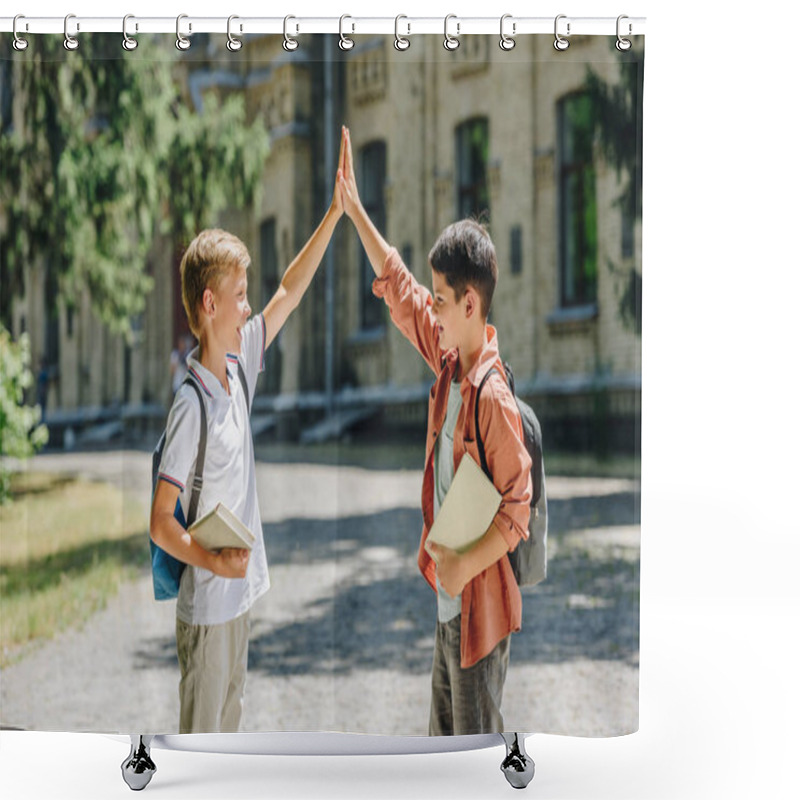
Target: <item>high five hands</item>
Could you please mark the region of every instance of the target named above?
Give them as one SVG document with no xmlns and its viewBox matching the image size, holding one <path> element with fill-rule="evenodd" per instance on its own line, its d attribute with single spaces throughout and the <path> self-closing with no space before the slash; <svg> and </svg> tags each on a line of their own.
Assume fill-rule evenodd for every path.
<svg viewBox="0 0 800 800">
<path fill-rule="evenodd" d="M 352 147 L 349 129 L 343 126 L 341 143 L 339 164 L 337 174 L 336 190 L 339 195 L 339 200 L 345 213 L 352 218 L 359 209 L 360 203 L 354 173 Z"/>
<path fill-rule="evenodd" d="M 339 167 L 337 172 L 335 193 L 339 196 L 336 201 L 354 224 L 372 267 L 377 277 L 381 277 L 386 260 L 391 251 L 391 247 L 373 224 L 360 201 L 354 171 L 354 161 L 349 128 L 343 126 L 340 153 Z"/>
</svg>

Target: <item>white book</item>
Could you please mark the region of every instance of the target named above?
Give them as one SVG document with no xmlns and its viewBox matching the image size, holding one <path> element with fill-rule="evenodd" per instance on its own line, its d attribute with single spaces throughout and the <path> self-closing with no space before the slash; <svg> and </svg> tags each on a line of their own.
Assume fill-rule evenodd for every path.
<svg viewBox="0 0 800 800">
<path fill-rule="evenodd" d="M 448 491 L 430 530 L 426 542 L 426 550 L 431 541 L 462 553 L 471 548 L 486 532 L 490 526 L 500 505 L 502 497 L 493 484 L 470 455 L 466 452 L 462 458 Z"/>
<path fill-rule="evenodd" d="M 210 552 L 224 548 L 245 548 L 251 551 L 256 540 L 252 533 L 221 501 L 216 507 L 193 523 L 188 530 L 197 543 Z"/>
</svg>

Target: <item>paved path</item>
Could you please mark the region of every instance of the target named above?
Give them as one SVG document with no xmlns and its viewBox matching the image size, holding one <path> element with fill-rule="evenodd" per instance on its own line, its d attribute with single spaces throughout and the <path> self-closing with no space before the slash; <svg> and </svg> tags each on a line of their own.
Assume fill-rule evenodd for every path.
<svg viewBox="0 0 800 800">
<path fill-rule="evenodd" d="M 420 471 L 366 470 L 355 467 L 258 463 L 257 480 L 273 588 L 254 608 L 244 730 L 344 730 L 373 733 L 426 734 L 435 598 L 417 572 L 415 561 L 421 520 L 419 505 Z M 626 480 L 550 478 L 548 485 L 551 524 L 549 580 L 524 594 L 524 630 L 513 638 L 504 707 L 507 728 L 592 736 L 626 733 L 638 726 L 638 486 Z M 176 731 L 178 670 L 174 650 L 174 603 L 154 603 L 148 575 L 120 587 L 119 594 L 80 630 L 71 630 L 38 647 L 22 661 L 3 670 L 0 680 L 0 718 L 3 724 L 34 729 L 164 733 Z M 71 472 L 113 483 L 147 503 L 150 490 L 149 455 L 128 451 L 37 456 L 30 468 Z"/>
</svg>

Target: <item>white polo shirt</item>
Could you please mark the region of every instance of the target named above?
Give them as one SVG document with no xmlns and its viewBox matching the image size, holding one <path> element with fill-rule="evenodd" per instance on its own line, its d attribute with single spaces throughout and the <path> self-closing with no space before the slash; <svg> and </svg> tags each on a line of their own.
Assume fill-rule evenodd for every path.
<svg viewBox="0 0 800 800">
<path fill-rule="evenodd" d="M 228 395 L 219 380 L 198 362 L 196 348 L 187 358 L 187 366 L 205 395 L 208 430 L 202 489 L 197 512 L 198 518 L 222 501 L 254 533 L 255 541 L 244 579 L 223 578 L 205 569 L 187 566 L 182 575 L 176 610 L 177 617 L 189 625 L 213 625 L 228 622 L 248 611 L 256 600 L 270 588 L 268 569 L 256 489 L 253 442 L 250 427 L 250 408 L 239 378 L 236 355 L 228 354 L 227 374 L 230 391 Z M 180 487 L 180 503 L 187 517 L 199 441 L 201 419 L 197 395 L 191 387 L 182 384 L 175 397 L 168 418 L 165 443 L 158 477 Z M 241 361 L 249 390 L 251 405 L 257 377 L 264 367 L 264 344 L 266 332 L 262 315 L 258 314 L 242 329 Z"/>
</svg>

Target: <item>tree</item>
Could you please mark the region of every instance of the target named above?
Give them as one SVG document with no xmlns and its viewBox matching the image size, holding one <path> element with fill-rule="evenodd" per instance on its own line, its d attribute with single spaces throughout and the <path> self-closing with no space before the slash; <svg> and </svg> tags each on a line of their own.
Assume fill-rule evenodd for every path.
<svg viewBox="0 0 800 800">
<path fill-rule="evenodd" d="M 3 459 L 0 463 L 0 504 L 6 502 L 10 493 L 10 480 L 6 458 L 26 459 L 47 442 L 47 429 L 40 422 L 40 408 L 24 405 L 24 394 L 34 381 L 30 368 L 30 353 L 28 337 L 24 333 L 18 343 L 13 342 L 7 330 L 0 323 L 0 454 Z"/>
<path fill-rule="evenodd" d="M 247 125 L 243 98 L 234 96 L 221 103 L 210 97 L 204 114 L 197 114 L 183 98 L 174 48 L 166 48 L 160 37 L 141 37 L 136 51 L 122 52 L 117 35 L 95 34 L 82 40 L 78 51 L 66 53 L 57 37 L 43 37 L 4 74 L 16 108 L 0 133 L 0 320 L 10 327 L 11 301 L 23 290 L 26 271 L 36 264 L 55 274 L 60 298 L 70 308 L 88 291 L 94 312 L 112 331 L 130 333 L 132 319 L 141 312 L 152 283 L 147 267 L 156 233 L 171 233 L 176 241 L 189 240 L 222 206 L 253 203 L 267 151 L 266 133 L 260 118 Z"/>
<path fill-rule="evenodd" d="M 642 108 L 643 58 L 619 53 L 612 49 L 619 58 L 619 80 L 613 83 L 606 81 L 589 67 L 585 85 L 594 108 L 595 132 L 605 159 L 615 170 L 623 186 L 616 202 L 625 219 L 631 224 L 642 217 Z M 641 335 L 641 270 L 635 265 L 625 270 L 609 261 L 611 272 L 620 276 L 621 286 L 619 309 L 622 320 L 637 333 Z"/>
</svg>

